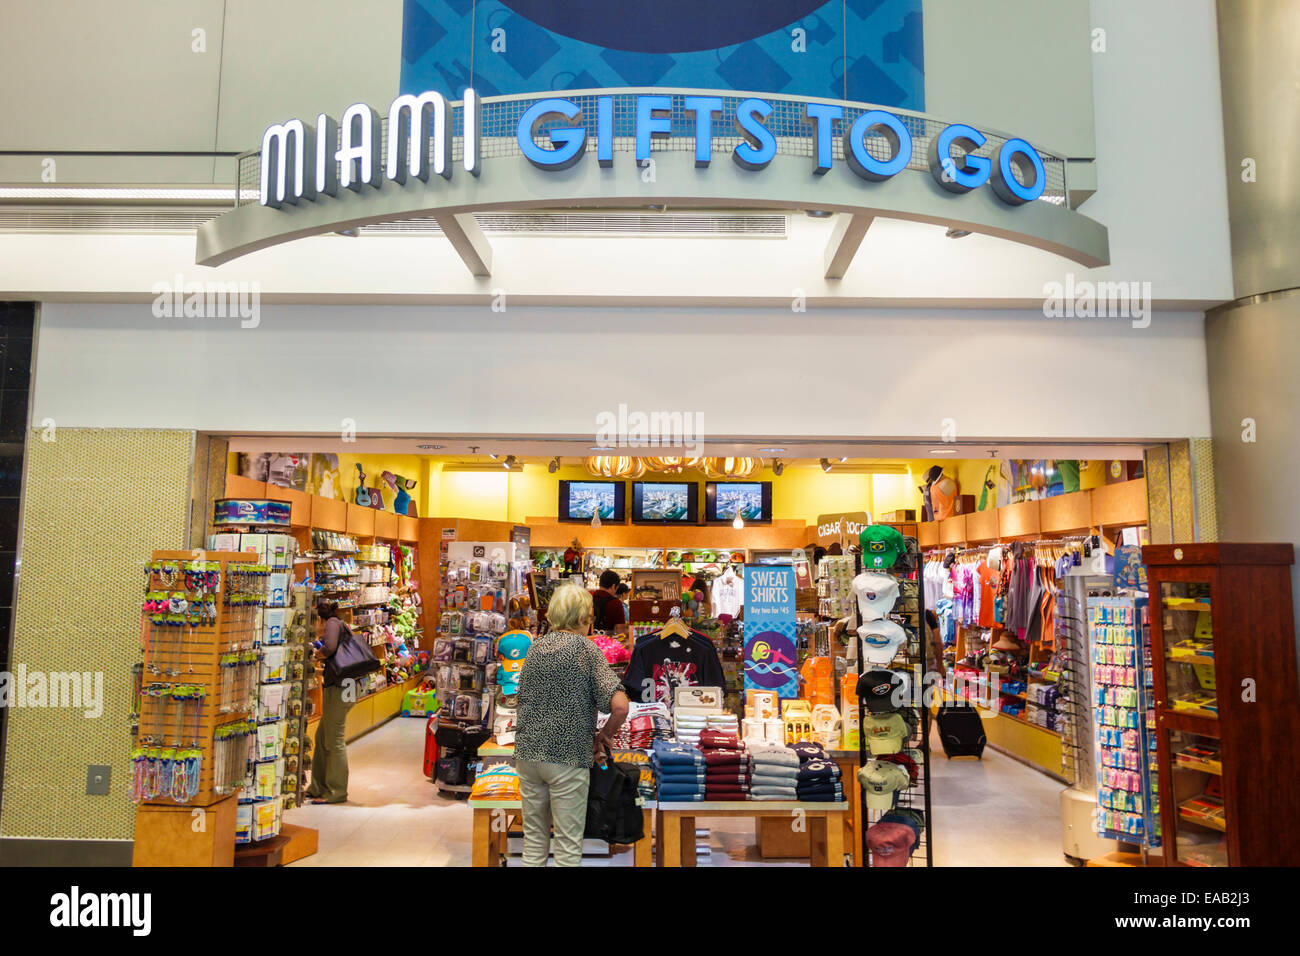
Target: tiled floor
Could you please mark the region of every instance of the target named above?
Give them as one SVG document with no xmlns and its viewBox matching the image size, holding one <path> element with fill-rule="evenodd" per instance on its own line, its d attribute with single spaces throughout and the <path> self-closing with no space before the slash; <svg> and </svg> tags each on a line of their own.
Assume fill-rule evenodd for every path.
<svg viewBox="0 0 1300 956">
<path fill-rule="evenodd" d="M 349 746 L 350 800 L 346 805 L 305 806 L 286 813 L 286 821 L 319 829 L 319 852 L 295 866 L 467 866 L 470 861 L 471 814 L 464 801 L 440 798 L 421 770 L 425 720 L 397 718 Z M 947 761 L 937 745 L 932 752 L 933 806 L 936 866 L 1022 865 L 1063 866 L 1058 807 L 1062 785 L 990 749 L 981 761 Z M 746 820 L 708 820 L 710 854 L 699 858 L 700 866 L 763 865 L 753 846 L 753 827 Z M 630 852 L 604 858 L 587 857 L 587 865 L 630 866 Z"/>
</svg>

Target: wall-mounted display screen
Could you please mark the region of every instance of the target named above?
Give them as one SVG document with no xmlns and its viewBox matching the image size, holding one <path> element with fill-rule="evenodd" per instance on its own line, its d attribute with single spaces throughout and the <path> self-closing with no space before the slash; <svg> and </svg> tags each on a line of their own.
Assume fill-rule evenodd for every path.
<svg viewBox="0 0 1300 956">
<path fill-rule="evenodd" d="M 588 521 L 597 516 L 603 521 L 622 522 L 625 517 L 625 500 L 624 483 L 617 481 L 559 481 L 558 518 L 562 521 Z"/>
<path fill-rule="evenodd" d="M 772 482 L 719 482 L 706 483 L 706 520 L 713 522 L 730 522 L 738 515 L 746 522 L 766 523 L 771 521 L 772 513 L 771 502 Z"/>
<path fill-rule="evenodd" d="M 631 519 L 635 522 L 650 523 L 695 523 L 698 512 L 698 485 L 693 482 L 634 482 Z"/>
</svg>

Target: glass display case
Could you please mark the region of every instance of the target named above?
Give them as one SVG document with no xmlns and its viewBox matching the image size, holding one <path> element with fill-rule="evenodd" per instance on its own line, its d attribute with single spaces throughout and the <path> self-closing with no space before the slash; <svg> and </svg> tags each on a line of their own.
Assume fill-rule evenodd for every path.
<svg viewBox="0 0 1300 956">
<path fill-rule="evenodd" d="M 1300 730 L 1300 682 L 1297 677 L 1290 566 L 1294 559 L 1293 545 L 1188 544 L 1144 547 L 1143 560 L 1148 570 L 1161 822 L 1165 865 L 1197 866 L 1294 865 L 1300 862 L 1300 840 L 1293 822 L 1300 811 L 1300 789 L 1293 784 L 1300 765 L 1295 739 Z"/>
</svg>

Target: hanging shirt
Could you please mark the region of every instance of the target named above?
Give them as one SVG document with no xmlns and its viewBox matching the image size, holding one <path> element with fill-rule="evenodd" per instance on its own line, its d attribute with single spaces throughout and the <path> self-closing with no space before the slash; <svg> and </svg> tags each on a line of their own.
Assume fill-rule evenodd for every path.
<svg viewBox="0 0 1300 956">
<path fill-rule="evenodd" d="M 743 581 L 733 573 L 720 576 L 712 583 L 711 594 L 712 613 L 715 618 L 723 614 L 727 614 L 734 618 L 738 616 L 743 604 Z"/>
<path fill-rule="evenodd" d="M 980 565 L 977 570 L 979 586 L 978 626 L 987 628 L 991 627 L 996 623 L 995 604 L 996 587 L 998 575 L 987 563 Z"/>
<path fill-rule="evenodd" d="M 660 702 L 671 703 L 674 689 L 679 686 L 724 686 L 725 678 L 715 649 L 691 638 L 674 637 L 664 638 L 657 636 L 638 643 L 632 653 L 623 682 L 631 700 L 645 703 Z"/>
</svg>

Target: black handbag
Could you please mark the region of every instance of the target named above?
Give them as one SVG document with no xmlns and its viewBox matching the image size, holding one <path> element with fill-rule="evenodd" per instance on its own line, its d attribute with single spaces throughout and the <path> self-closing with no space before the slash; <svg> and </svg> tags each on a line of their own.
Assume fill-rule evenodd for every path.
<svg viewBox="0 0 1300 956">
<path fill-rule="evenodd" d="M 349 627 L 340 619 L 340 630 L 336 652 L 325 663 L 325 674 L 327 683 L 336 684 L 349 679 L 354 680 L 379 670 L 382 666 L 373 653 L 367 643 L 356 640 Z"/>
<path fill-rule="evenodd" d="M 593 765 L 591 772 L 584 838 L 601 840 L 613 844 L 633 844 L 644 838 L 644 817 L 637 802 L 640 771 L 609 760 Z"/>
</svg>

